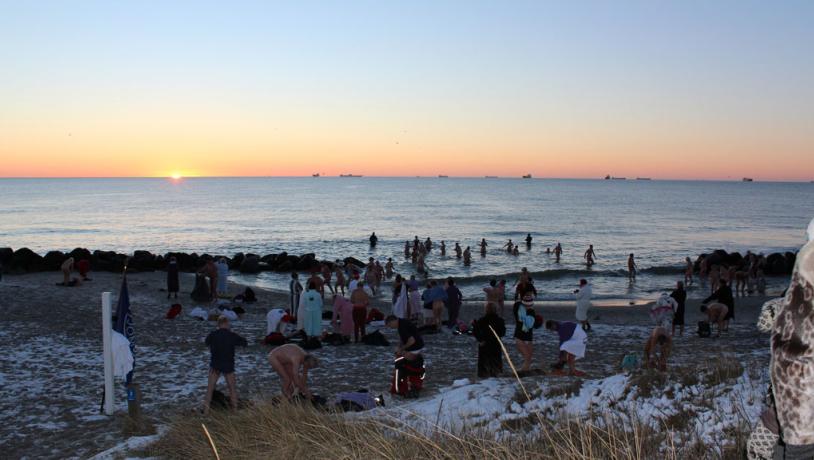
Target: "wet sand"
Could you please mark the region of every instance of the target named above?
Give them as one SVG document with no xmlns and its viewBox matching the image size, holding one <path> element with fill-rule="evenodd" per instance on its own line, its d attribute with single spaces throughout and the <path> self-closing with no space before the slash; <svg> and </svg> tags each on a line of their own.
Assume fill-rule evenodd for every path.
<svg viewBox="0 0 814 460">
<path fill-rule="evenodd" d="M 92 273 L 93 280 L 75 288 L 55 287 L 62 275 L 55 272 L 3 277 L 0 287 L 0 338 L 5 344 L 4 358 L 0 363 L 0 418 L 14 422 L 0 426 L 0 440 L 7 458 L 31 457 L 44 458 L 86 457 L 120 443 L 126 438 L 122 430 L 126 405 L 123 385 L 117 382 L 116 414 L 111 418 L 99 415 L 102 385 L 101 326 L 100 292 L 114 292 L 114 308 L 121 277 L 106 273 Z M 128 278 L 137 343 L 135 381 L 141 385 L 143 413 L 158 424 L 174 415 L 198 408 L 205 391 L 209 354 L 202 340 L 215 324 L 186 316 L 196 304 L 189 297 L 192 275 L 181 275 L 183 314 L 174 320 L 163 319 L 169 305 L 164 288 L 165 273 L 131 273 Z M 702 318 L 696 301 L 688 301 L 686 318 L 688 326 L 683 338 L 675 339 L 674 364 L 701 365 L 708 358 L 722 356 L 738 360 L 747 367 L 768 365 L 768 337 L 758 333 L 754 325 L 764 297 L 737 298 L 736 320 L 721 339 L 698 339 L 694 325 Z M 361 345 L 327 346 L 315 351 L 323 365 L 311 372 L 310 383 L 315 392 L 330 399 L 336 392 L 367 388 L 374 392 L 387 394 L 392 367 L 392 347 L 374 347 Z M 617 373 L 619 360 L 627 352 L 641 350 L 652 326 L 645 305 L 628 305 L 594 307 L 589 314 L 594 327 L 589 336 L 587 358 L 578 364 L 593 379 Z M 239 391 L 242 398 L 266 398 L 279 394 L 279 381 L 265 359 L 270 348 L 260 343 L 265 333 L 265 314 L 271 308 L 287 307 L 287 295 L 255 289 L 259 301 L 246 307 L 248 313 L 233 324 L 233 330 L 250 340 L 248 349 L 238 349 L 236 361 Z M 428 367 L 426 386 L 428 395 L 460 378 L 476 377 L 476 347 L 473 337 L 453 335 L 446 331 L 425 336 Z M 557 357 L 557 336 L 541 329 L 535 331 L 535 367 L 545 367 Z M 574 307 L 570 305 L 543 304 L 540 310 L 547 319 L 572 320 Z M 480 315 L 483 303 L 467 303 L 461 310 L 465 322 Z M 513 325 L 508 321 L 506 344 L 515 362 L 520 361 L 511 338 Z M 386 314 L 390 311 L 388 289 L 374 304 Z M 393 345 L 397 338 L 393 331 L 382 329 Z M 542 376 L 528 379 L 560 379 L 565 382 L 569 378 Z M 238 294 L 243 287 L 231 284 L 230 293 Z M 402 403 L 387 397 L 388 404 Z"/>
</svg>

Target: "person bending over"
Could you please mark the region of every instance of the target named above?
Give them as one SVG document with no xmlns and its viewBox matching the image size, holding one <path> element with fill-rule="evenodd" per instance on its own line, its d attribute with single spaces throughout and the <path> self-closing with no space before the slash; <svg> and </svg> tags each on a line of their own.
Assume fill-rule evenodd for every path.
<svg viewBox="0 0 814 460">
<path fill-rule="evenodd" d="M 710 305 L 702 304 L 700 308 L 701 312 L 707 314 L 709 325 L 718 324 L 718 333 L 715 337 L 720 337 L 721 331 L 725 329 L 726 318 L 728 314 L 729 310 L 727 306 L 721 303 L 711 303 Z"/>
<path fill-rule="evenodd" d="M 672 340 L 671 336 L 664 327 L 659 326 L 654 328 L 645 345 L 644 354 L 644 364 L 645 368 L 656 368 L 665 373 L 667 369 L 667 361 L 671 352 L 672 344 Z"/>
<path fill-rule="evenodd" d="M 294 344 L 286 344 L 276 348 L 269 353 L 268 358 L 269 363 L 280 378 L 283 394 L 289 401 L 293 398 L 296 389 L 303 396 L 308 399 L 312 399 L 312 394 L 307 385 L 308 370 L 318 367 L 319 363 L 316 357 L 306 352 L 301 348 Z"/>
</svg>

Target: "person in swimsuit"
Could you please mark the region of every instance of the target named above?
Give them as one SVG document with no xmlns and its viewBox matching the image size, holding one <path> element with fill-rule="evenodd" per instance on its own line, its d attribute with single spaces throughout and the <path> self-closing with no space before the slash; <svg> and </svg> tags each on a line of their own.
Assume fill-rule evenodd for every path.
<svg viewBox="0 0 814 460">
<path fill-rule="evenodd" d="M 342 269 L 341 263 L 338 259 L 335 264 L 335 269 L 336 281 L 334 291 L 335 294 L 341 291 L 341 295 L 344 296 L 345 292 L 346 280 L 344 271 Z"/>
<path fill-rule="evenodd" d="M 672 339 L 665 328 L 657 326 L 652 331 L 645 345 L 644 352 L 644 367 L 657 369 L 665 373 L 667 369 L 667 361 L 671 352 L 672 344 Z"/>
<path fill-rule="evenodd" d="M 440 243 L 439 250 L 440 248 L 440 254 L 441 256 L 445 256 L 446 254 L 446 248 L 445 241 L 442 240 Z"/>
<path fill-rule="evenodd" d="M 394 269 L 393 271 L 394 265 L 392 259 L 393 258 L 388 258 L 386 263 L 385 266 L 385 272 L 386 276 L 388 279 L 392 277 L 394 273 Z"/>
<path fill-rule="evenodd" d="M 523 358 L 523 363 L 521 369 L 524 372 L 530 369 L 533 359 L 533 329 L 536 317 L 532 308 L 534 299 L 531 295 L 527 295 L 520 301 L 514 303 L 513 312 L 515 319 L 515 327 L 514 336 L 517 348 Z"/>
<path fill-rule="evenodd" d="M 689 256 L 685 258 L 686 266 L 684 280 L 684 284 L 688 286 L 693 283 L 693 275 L 694 269 L 693 264 Z"/>
<path fill-rule="evenodd" d="M 235 347 L 239 346 L 244 347 L 248 346 L 247 340 L 230 330 L 230 321 L 224 316 L 220 316 L 217 323 L 219 327 L 206 336 L 205 343 L 209 348 L 211 355 L 207 390 L 204 403 L 204 413 L 208 413 L 215 387 L 221 375 L 225 378 L 230 396 L 230 402 L 232 409 L 236 409 L 238 401 L 234 359 Z"/>
<path fill-rule="evenodd" d="M 312 399 L 312 394 L 307 385 L 308 371 L 319 366 L 318 359 L 295 344 L 286 344 L 276 348 L 269 353 L 268 358 L 269 363 L 280 378 L 283 394 L 287 400 L 291 400 L 297 390 L 307 399 Z"/>
<path fill-rule="evenodd" d="M 454 250 L 456 254 L 456 257 L 460 259 L 462 256 L 462 250 L 460 245 L 457 241 L 455 244 Z"/>
<path fill-rule="evenodd" d="M 525 239 L 526 245 L 527 248 L 531 248 L 532 244 L 532 237 L 529 233 Z"/>
<path fill-rule="evenodd" d="M 64 261 L 61 266 L 61 270 L 63 274 L 63 285 L 68 286 L 71 281 L 71 273 L 74 269 L 74 257 L 70 257 Z"/>
<path fill-rule="evenodd" d="M 355 288 L 351 294 L 350 300 L 353 305 L 352 315 L 354 327 L 354 342 L 358 343 L 366 334 L 365 328 L 367 316 L 367 309 L 370 303 L 370 299 L 364 288 L 364 283 L 360 281 L 357 283 Z"/>
<path fill-rule="evenodd" d="M 584 258 L 586 262 L 587 267 L 590 268 L 595 262 L 596 255 L 593 248 L 593 245 L 591 244 L 584 254 Z"/>
<path fill-rule="evenodd" d="M 467 266 L 471 265 L 471 251 L 469 246 L 467 246 L 463 254 L 463 262 L 465 266 Z"/>
<path fill-rule="evenodd" d="M 483 256 L 487 255 L 486 254 L 488 245 L 484 237 L 480 243 L 480 254 Z"/>
<path fill-rule="evenodd" d="M 560 261 L 562 253 L 562 247 L 559 241 L 554 249 L 554 252 L 556 260 L 556 263 L 560 263 Z"/>
<path fill-rule="evenodd" d="M 335 292 L 331 282 L 332 272 L 329 266 L 324 262 L 321 266 L 321 273 L 324 280 L 324 285 L 327 286 L 331 294 L 335 294 Z"/>
<path fill-rule="evenodd" d="M 634 281 L 636 277 L 637 271 L 637 266 L 634 259 L 634 254 L 630 252 L 627 262 L 629 280 Z"/>
</svg>

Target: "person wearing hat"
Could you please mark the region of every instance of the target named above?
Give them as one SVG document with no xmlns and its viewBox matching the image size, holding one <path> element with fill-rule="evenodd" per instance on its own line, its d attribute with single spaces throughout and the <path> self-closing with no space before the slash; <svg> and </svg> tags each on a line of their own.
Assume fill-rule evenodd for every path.
<svg viewBox="0 0 814 460">
<path fill-rule="evenodd" d="M 583 358 L 585 353 L 587 336 L 585 332 L 574 322 L 561 322 L 549 320 L 545 323 L 545 328 L 557 333 L 559 337 L 559 354 L 558 361 L 552 365 L 555 374 L 563 375 L 563 367 L 567 364 L 569 368 L 569 375 L 580 376 L 585 376 L 583 372 L 576 370 L 575 365 L 575 360 Z"/>
<path fill-rule="evenodd" d="M 536 317 L 532 308 L 534 299 L 532 295 L 528 294 L 523 297 L 521 301 L 514 303 L 513 312 L 516 322 L 514 336 L 517 348 L 523 358 L 523 363 L 521 373 L 530 369 L 533 358 L 533 329 Z"/>
</svg>

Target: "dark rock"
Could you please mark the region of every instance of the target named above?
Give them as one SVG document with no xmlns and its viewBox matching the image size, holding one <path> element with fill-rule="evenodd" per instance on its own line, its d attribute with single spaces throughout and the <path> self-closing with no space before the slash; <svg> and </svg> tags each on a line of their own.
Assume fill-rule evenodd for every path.
<svg viewBox="0 0 814 460">
<path fill-rule="evenodd" d="M 232 270 L 238 270 L 243 261 L 245 257 L 244 253 L 240 252 L 240 253 L 235 254 L 232 258 L 229 263 L 229 268 Z"/>
<path fill-rule="evenodd" d="M 277 264 L 274 268 L 274 271 L 279 272 L 288 272 L 293 271 L 295 266 L 290 259 L 286 258 L 279 260 Z"/>
<path fill-rule="evenodd" d="M 720 249 L 715 251 L 707 257 L 708 268 L 711 268 L 716 265 L 722 266 L 723 265 L 727 265 L 726 263 L 728 256 L 727 252 Z"/>
<path fill-rule="evenodd" d="M 92 255 L 92 264 L 95 271 L 105 271 L 117 273 L 123 271 L 127 256 L 122 254 L 118 254 L 112 251 L 105 251 L 95 250 Z"/>
<path fill-rule="evenodd" d="M 261 257 L 260 261 L 269 264 L 270 266 L 274 266 L 276 258 L 277 258 L 277 254 L 268 254 L 262 257 Z"/>
<path fill-rule="evenodd" d="M 785 274 L 790 274 L 793 272 L 794 266 L 796 262 L 796 254 L 791 252 L 786 252 L 784 255 L 785 260 L 786 264 L 785 266 L 786 272 Z"/>
<path fill-rule="evenodd" d="M 165 254 L 164 258 L 169 264 L 169 260 L 172 256 L 176 258 L 176 262 L 178 266 L 179 271 L 184 272 L 191 272 L 196 271 L 198 262 L 197 255 L 191 255 L 186 253 L 180 252 L 170 252 Z"/>
<path fill-rule="evenodd" d="M 11 260 L 9 264 L 10 268 L 9 271 L 21 273 L 39 271 L 43 270 L 43 257 L 27 248 L 21 248 L 14 252 Z"/>
<path fill-rule="evenodd" d="M 318 262 L 316 260 L 315 254 L 311 253 L 300 256 L 295 266 L 298 270 L 311 271 L 314 267 L 318 266 Z"/>
<path fill-rule="evenodd" d="M 353 265 L 359 268 L 363 268 L 367 265 L 366 264 L 352 257 L 347 257 L 342 261 L 347 265 Z"/>
<path fill-rule="evenodd" d="M 766 275 L 781 275 L 786 273 L 786 260 L 783 254 L 776 253 L 772 253 L 766 258 L 765 271 Z"/>
<path fill-rule="evenodd" d="M 244 258 L 238 270 L 242 273 L 259 273 L 261 270 L 259 257 L 257 255 L 249 254 Z"/>
<path fill-rule="evenodd" d="M 136 250 L 128 262 L 128 271 L 139 272 L 154 271 L 156 268 L 156 257 L 148 251 Z"/>
<path fill-rule="evenodd" d="M 65 255 L 68 257 L 73 257 L 76 262 L 78 262 L 82 260 L 86 260 L 90 261 L 92 258 L 92 253 L 88 249 L 82 248 L 76 248 Z"/>
<path fill-rule="evenodd" d="M 43 269 L 47 271 L 52 271 L 60 269 L 62 264 L 68 257 L 61 251 L 49 251 L 43 258 Z M 75 263 L 78 262 L 75 258 Z"/>
<path fill-rule="evenodd" d="M 0 265 L 7 268 L 10 266 L 13 256 L 14 252 L 12 248 L 5 247 L 0 249 Z"/>
<path fill-rule="evenodd" d="M 745 261 L 742 255 L 738 252 L 729 253 L 725 259 L 725 264 L 730 267 L 737 267 L 739 268 L 745 264 Z"/>
</svg>

